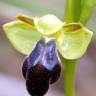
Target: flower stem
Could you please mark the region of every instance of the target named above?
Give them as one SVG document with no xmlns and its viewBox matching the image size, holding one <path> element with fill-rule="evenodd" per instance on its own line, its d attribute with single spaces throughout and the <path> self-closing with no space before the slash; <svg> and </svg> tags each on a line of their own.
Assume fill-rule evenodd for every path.
<svg viewBox="0 0 96 96">
<path fill-rule="evenodd" d="M 63 96 L 75 96 L 75 75 L 76 71 L 75 73 L 76 69 L 76 60 L 65 60 L 64 65 L 65 65 L 64 70 L 64 91 L 65 95 Z"/>
<path fill-rule="evenodd" d="M 68 23 L 73 22 L 78 22 L 80 18 L 81 11 L 82 7 L 81 6 L 81 1 L 83 0 L 66 0 L 66 6 L 64 10 L 65 10 L 64 19 L 64 21 Z"/>
<path fill-rule="evenodd" d="M 65 59 L 60 55 L 61 60 L 64 67 L 64 96 L 75 96 L 75 78 L 76 68 L 76 64 L 77 66 L 76 60 L 71 60 Z"/>
</svg>

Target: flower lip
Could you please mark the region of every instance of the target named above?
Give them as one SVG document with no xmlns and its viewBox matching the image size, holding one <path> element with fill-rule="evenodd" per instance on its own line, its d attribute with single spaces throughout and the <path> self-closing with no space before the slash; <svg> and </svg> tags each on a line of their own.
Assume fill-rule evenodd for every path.
<svg viewBox="0 0 96 96">
<path fill-rule="evenodd" d="M 49 85 L 54 83 L 59 79 L 61 71 L 61 61 L 59 61 L 60 59 L 58 54 L 56 45 L 54 40 L 49 40 L 48 42 L 44 42 L 44 39 L 40 39 L 37 43 L 36 46 L 29 56 L 27 56 L 27 59 L 26 57 L 23 63 L 22 69 L 23 75 L 26 80 L 26 87 L 30 95 L 42 96 L 48 91 L 49 87 Z"/>
</svg>

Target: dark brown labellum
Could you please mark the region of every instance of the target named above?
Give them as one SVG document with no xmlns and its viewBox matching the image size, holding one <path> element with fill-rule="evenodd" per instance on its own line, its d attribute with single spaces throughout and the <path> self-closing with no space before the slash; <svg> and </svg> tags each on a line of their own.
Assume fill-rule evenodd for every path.
<svg viewBox="0 0 96 96">
<path fill-rule="evenodd" d="M 48 91 L 49 85 L 50 84 L 54 83 L 55 82 L 59 79 L 61 70 L 61 64 L 59 56 L 57 50 L 56 45 L 54 40 L 51 40 L 47 42 L 44 42 L 44 40 L 40 40 L 40 42 L 39 40 L 36 46 L 30 55 L 26 57 L 23 63 L 23 65 L 22 69 L 23 75 L 26 80 L 26 85 L 27 89 L 30 94 L 30 95 L 35 96 L 42 96 Z"/>
</svg>

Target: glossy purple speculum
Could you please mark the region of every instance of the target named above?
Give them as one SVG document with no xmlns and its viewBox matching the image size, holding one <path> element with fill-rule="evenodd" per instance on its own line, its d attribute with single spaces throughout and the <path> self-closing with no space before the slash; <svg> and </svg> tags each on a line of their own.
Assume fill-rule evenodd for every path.
<svg viewBox="0 0 96 96">
<path fill-rule="evenodd" d="M 34 49 L 29 56 L 26 57 L 23 63 L 22 71 L 23 75 L 26 80 L 26 86 L 28 91 L 31 96 L 42 96 L 48 91 L 49 85 L 54 83 L 59 79 L 61 71 L 61 63 L 58 53 L 57 48 L 55 42 L 55 40 L 50 40 L 47 42 L 44 41 L 44 39 L 40 40 L 39 40 L 36 45 Z"/>
</svg>

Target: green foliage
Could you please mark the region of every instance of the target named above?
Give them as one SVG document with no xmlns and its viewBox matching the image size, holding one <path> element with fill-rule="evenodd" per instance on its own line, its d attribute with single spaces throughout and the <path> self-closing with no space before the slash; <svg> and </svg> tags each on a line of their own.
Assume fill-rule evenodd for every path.
<svg viewBox="0 0 96 96">
<path fill-rule="evenodd" d="M 81 0 L 66 0 L 66 4 L 65 13 L 64 21 L 67 22 L 78 22 L 80 17 L 81 11 Z"/>
<path fill-rule="evenodd" d="M 96 5 L 96 0 L 66 0 L 67 4 L 66 2 L 65 15 L 64 19 L 65 18 L 64 20 L 67 22 L 79 22 L 83 24 L 86 24 L 92 13 L 93 9 Z"/>
<path fill-rule="evenodd" d="M 94 7 L 96 7 L 96 0 L 83 0 L 82 3 L 82 12 L 80 18 L 80 20 L 79 21 L 84 24 L 86 24 L 88 20 L 92 14 Z"/>
</svg>

